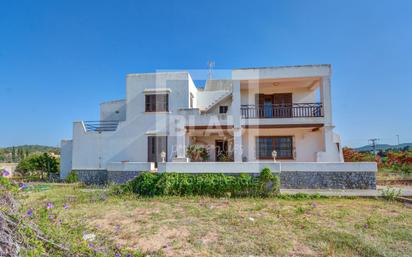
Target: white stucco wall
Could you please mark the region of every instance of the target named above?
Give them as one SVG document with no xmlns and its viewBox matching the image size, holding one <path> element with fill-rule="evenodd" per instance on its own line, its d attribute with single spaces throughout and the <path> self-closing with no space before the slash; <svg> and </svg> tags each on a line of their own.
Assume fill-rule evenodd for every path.
<svg viewBox="0 0 412 257">
<path fill-rule="evenodd" d="M 197 108 L 198 94 L 198 90 L 195 85 L 190 75 L 191 74 L 188 74 L 189 80 L 188 78 L 189 88 L 189 96 L 188 94 L 189 100 L 189 104 L 190 102 L 190 94 L 192 94 L 194 96 L 193 101 L 193 108 Z"/>
<path fill-rule="evenodd" d="M 106 169 L 109 163 L 116 162 L 142 163 L 147 161 L 147 139 L 149 135 L 168 136 L 168 162 L 176 156 L 176 147 L 178 140 L 176 136 L 177 126 L 184 132 L 184 125 L 208 125 L 216 123 L 233 127 L 233 140 L 235 144 L 242 146 L 243 151 L 237 151 L 234 158 L 240 162 L 244 155 L 249 162 L 255 160 L 255 135 L 290 135 L 295 137 L 296 161 L 301 162 L 326 161 L 340 161 L 339 153 L 336 149 L 336 136 L 334 136 L 330 116 L 326 119 L 320 117 L 315 118 L 267 119 L 240 119 L 240 104 L 255 104 L 255 94 L 261 93 L 266 94 L 291 92 L 294 103 L 318 102 L 315 90 L 300 86 L 293 89 L 293 81 L 288 81 L 289 89 L 272 87 L 252 88 L 248 90 L 241 89 L 241 85 L 239 80 L 209 83 L 208 89 L 213 90 L 207 93 L 196 88 L 188 72 L 164 72 L 166 73 L 131 74 L 126 77 L 126 100 L 106 102 L 101 104 L 101 120 L 120 120 L 117 130 L 112 132 L 86 132 L 82 122 L 75 122 L 73 128 L 72 152 L 61 153 L 65 160 L 69 154 L 72 161 L 71 169 Z M 235 79 L 306 77 L 322 77 L 321 96 L 325 99 L 330 97 L 330 85 L 329 80 L 330 66 L 318 66 L 279 68 L 267 69 L 237 70 L 232 73 Z M 147 89 L 167 90 L 169 97 L 169 112 L 145 113 L 145 93 Z M 254 125 L 249 122 L 273 124 L 327 123 L 327 128 L 312 132 L 311 128 L 303 129 L 286 129 L 260 130 L 244 129 L 241 125 Z M 193 108 L 206 106 L 213 100 L 213 96 L 221 95 L 226 92 L 232 92 L 230 96 L 212 108 L 205 114 L 200 114 L 199 110 L 186 111 L 190 107 L 190 92 L 194 97 Z M 217 115 L 220 104 L 229 106 L 228 114 L 223 116 Z M 190 118 L 186 123 L 176 122 L 175 114 Z M 330 99 L 328 99 L 325 114 L 330 115 Z M 210 136 L 209 141 L 215 141 Z M 187 109 L 184 111 L 177 111 L 180 109 Z"/>
<path fill-rule="evenodd" d="M 125 161 L 136 162 L 147 162 L 147 139 L 149 135 L 168 136 L 168 159 L 170 162 L 175 154 L 176 136 L 174 135 L 175 127 L 175 121 L 171 113 L 177 113 L 178 108 L 189 108 L 189 77 L 187 72 L 174 72 L 172 73 L 132 74 L 127 77 L 126 84 L 126 90 L 127 94 L 126 103 L 127 108 L 125 121 L 120 122 L 116 131 L 99 133 L 97 132 L 86 132 L 82 122 L 75 122 L 73 129 L 73 169 L 105 169 L 108 163 Z M 145 89 L 152 89 L 154 88 L 162 89 L 164 88 L 169 90 L 169 112 L 145 113 Z"/>
<path fill-rule="evenodd" d="M 324 151 L 323 144 L 323 140 L 322 133 L 320 130 L 313 132 L 311 128 L 297 128 L 293 129 L 249 129 L 245 130 L 242 136 L 243 148 L 243 154 L 247 159 L 249 161 L 257 161 L 256 156 L 256 137 L 261 136 L 293 136 L 294 152 L 295 160 L 284 160 L 290 162 L 290 161 L 303 162 L 315 162 L 317 157 L 318 152 Z M 278 160 L 282 162 L 283 160 Z"/>
<path fill-rule="evenodd" d="M 256 79 L 287 78 L 296 78 L 319 77 L 330 76 L 331 72 L 331 66 L 327 64 L 323 64 L 319 65 L 312 65 L 292 66 L 270 67 L 258 68 L 240 69 L 236 69 L 232 71 L 232 79 L 235 80 Z"/>
<path fill-rule="evenodd" d="M 230 97 L 228 97 L 215 105 L 215 106 L 211 108 L 206 112 L 209 114 L 219 114 L 219 107 L 222 106 L 228 106 L 228 110 L 226 114 L 227 115 L 232 115 L 232 97 L 228 96 Z"/>
<path fill-rule="evenodd" d="M 126 120 L 126 102 L 123 98 L 123 100 L 119 100 L 104 102 L 100 104 L 100 120 L 105 121 L 122 121 Z"/>
<path fill-rule="evenodd" d="M 256 94 L 267 94 L 288 93 L 292 93 L 292 103 L 314 103 L 318 101 L 316 97 L 316 90 L 311 90 L 307 88 L 293 88 L 293 83 L 289 83 L 291 87 L 286 89 L 284 88 L 275 88 L 277 87 L 269 88 L 258 88 L 254 87 L 247 90 L 241 90 L 241 104 L 244 105 L 250 104 L 252 105 L 259 104 L 255 102 Z"/>
<path fill-rule="evenodd" d="M 60 178 L 64 180 L 72 169 L 72 164 L 73 144 L 72 140 L 62 140 L 61 143 L 61 147 L 60 152 L 61 150 L 60 161 Z"/>
<path fill-rule="evenodd" d="M 274 173 L 291 171 L 310 172 L 319 172 L 323 171 L 328 172 L 377 172 L 377 164 L 374 162 L 341 163 L 324 163 L 302 162 L 298 163 L 288 162 L 275 162 L 268 161 L 264 162 L 250 162 L 246 163 L 242 162 L 234 162 L 230 163 L 226 162 L 213 162 L 201 163 L 197 162 L 183 163 L 159 163 L 158 172 L 196 173 L 259 173 L 262 169 L 267 167 Z"/>
<path fill-rule="evenodd" d="M 187 163 L 181 162 L 170 162 L 168 163 L 158 163 L 158 172 L 166 172 L 189 173 L 224 173 L 228 174 L 233 173 L 253 173 L 257 174 L 264 168 L 268 168 L 274 173 L 280 173 L 280 163 L 268 162 L 250 162 L 246 163 L 242 162 L 191 162 Z"/>
<path fill-rule="evenodd" d="M 207 110 L 211 107 L 213 107 L 211 105 L 218 102 L 223 99 L 230 94 L 230 91 L 224 90 L 218 90 L 214 91 L 199 91 L 198 94 L 197 107 L 201 110 Z"/>
</svg>

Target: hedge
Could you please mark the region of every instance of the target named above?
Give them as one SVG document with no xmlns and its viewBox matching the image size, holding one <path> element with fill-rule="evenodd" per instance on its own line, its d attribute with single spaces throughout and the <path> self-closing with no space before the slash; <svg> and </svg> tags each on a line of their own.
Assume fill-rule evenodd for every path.
<svg viewBox="0 0 412 257">
<path fill-rule="evenodd" d="M 143 172 L 134 179 L 129 181 L 125 184 L 115 187 L 114 193 L 123 193 L 132 192 L 142 196 L 187 196 L 194 195 L 220 197 L 223 196 L 233 196 L 237 197 L 244 196 L 260 196 L 264 197 L 277 194 L 280 186 L 279 177 L 274 175 L 268 168 L 264 168 L 259 175 L 255 177 L 248 174 L 241 174 L 238 176 L 230 176 L 222 174 L 194 174 L 172 173 L 157 173 Z"/>
</svg>

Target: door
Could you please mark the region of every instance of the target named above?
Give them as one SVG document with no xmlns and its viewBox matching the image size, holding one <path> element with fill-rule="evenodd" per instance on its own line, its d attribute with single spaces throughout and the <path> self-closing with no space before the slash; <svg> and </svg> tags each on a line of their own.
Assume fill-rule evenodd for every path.
<svg viewBox="0 0 412 257">
<path fill-rule="evenodd" d="M 286 118 L 291 117 L 293 116 L 292 105 L 292 93 L 284 93 L 280 94 L 274 94 L 273 97 L 274 107 L 275 105 L 273 116 L 279 118 Z"/>
<path fill-rule="evenodd" d="M 269 118 L 273 117 L 273 96 L 271 95 L 265 95 L 264 98 L 263 109 L 263 113 L 265 118 Z"/>
<path fill-rule="evenodd" d="M 273 117 L 274 112 L 273 111 L 273 104 L 274 100 L 273 95 L 269 95 L 259 94 L 257 96 L 258 107 L 257 105 L 257 114 L 256 116 L 260 118 L 269 118 Z"/>
<path fill-rule="evenodd" d="M 215 155 L 216 161 L 227 161 L 228 157 L 229 159 L 228 150 L 228 141 L 224 140 L 216 140 L 215 143 Z"/>
<path fill-rule="evenodd" d="M 165 160 L 167 161 L 167 136 L 148 136 L 148 162 L 155 162 L 157 165 L 157 162 L 161 162 L 162 160 L 161 156 L 161 152 L 165 152 L 166 156 Z"/>
</svg>

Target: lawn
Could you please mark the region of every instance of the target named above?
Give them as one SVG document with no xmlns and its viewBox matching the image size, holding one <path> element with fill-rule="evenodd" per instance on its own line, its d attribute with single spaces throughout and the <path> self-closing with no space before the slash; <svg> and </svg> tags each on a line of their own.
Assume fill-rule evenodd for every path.
<svg viewBox="0 0 412 257">
<path fill-rule="evenodd" d="M 42 221 L 41 229 L 57 243 L 64 245 L 71 249 L 75 247 L 68 244 L 76 244 L 95 249 L 96 254 L 104 255 L 104 249 L 112 245 L 120 251 L 139 252 L 153 256 L 412 256 L 412 208 L 398 202 L 389 202 L 381 199 L 333 198 L 295 199 L 291 197 L 277 198 L 239 198 L 235 199 L 199 197 L 170 197 L 140 198 L 131 195 L 119 196 L 111 196 L 108 190 L 67 184 L 55 184 L 46 189 L 19 193 L 18 199 L 22 205 L 22 212 L 33 211 L 33 222 L 45 212 L 49 213 L 49 224 Z M 96 237 L 92 244 L 85 243 L 79 234 L 95 233 Z M 52 203 L 52 207 L 46 212 L 47 203 Z"/>
</svg>

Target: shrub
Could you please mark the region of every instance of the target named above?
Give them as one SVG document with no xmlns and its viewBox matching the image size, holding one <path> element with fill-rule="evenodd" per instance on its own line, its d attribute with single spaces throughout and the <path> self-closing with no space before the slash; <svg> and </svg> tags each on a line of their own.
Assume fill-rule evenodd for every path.
<svg viewBox="0 0 412 257">
<path fill-rule="evenodd" d="M 397 200 L 395 199 L 401 195 L 401 189 L 389 188 L 382 190 L 382 196 L 385 200 L 392 201 Z"/>
<path fill-rule="evenodd" d="M 265 167 L 261 172 L 259 176 L 260 188 L 260 192 L 261 196 L 268 196 L 274 193 L 278 193 L 279 192 L 280 184 L 280 180 L 278 176 L 272 174 L 272 173 L 269 168 Z"/>
<path fill-rule="evenodd" d="M 232 162 L 234 160 L 233 155 L 234 154 L 230 152 L 226 152 L 220 151 L 219 153 L 218 151 L 217 157 L 217 161 L 224 162 Z"/>
<path fill-rule="evenodd" d="M 27 177 L 36 176 L 43 180 L 45 173 L 48 177 L 49 174 L 59 174 L 60 159 L 56 158 L 48 153 L 44 153 L 42 154 L 33 154 L 24 159 L 20 162 L 16 168 L 16 171 L 20 173 L 23 176 Z"/>
<path fill-rule="evenodd" d="M 160 176 L 153 174 L 155 173 L 147 172 L 143 172 L 138 176 L 134 179 L 127 183 L 127 189 L 131 190 L 131 191 L 140 195 L 148 196 L 152 196 L 157 195 L 157 191 L 156 184 L 160 177 Z"/>
<path fill-rule="evenodd" d="M 10 187 L 11 187 L 11 183 L 10 183 L 9 179 L 3 176 L 0 176 L 0 185 L 7 189 Z"/>
<path fill-rule="evenodd" d="M 258 177 L 254 177 L 248 174 L 242 174 L 238 176 L 229 176 L 222 174 L 197 174 L 199 175 L 176 173 L 165 173 L 157 174 L 148 172 L 144 172 L 134 179 L 116 188 L 115 193 L 123 193 L 132 192 L 144 196 L 180 196 L 195 195 L 219 197 L 226 196 L 260 196 L 265 197 L 279 193 L 279 178 L 273 175 L 270 170 L 266 168 L 262 171 Z"/>
<path fill-rule="evenodd" d="M 11 191 L 16 191 L 18 190 L 18 186 L 13 182 L 8 179 L 7 177 L 0 175 L 0 190 L 5 189 Z"/>
<path fill-rule="evenodd" d="M 412 174 L 412 164 L 405 163 L 400 165 L 398 166 L 400 167 L 397 167 L 398 170 L 404 173 L 408 174 Z"/>
<path fill-rule="evenodd" d="M 74 171 L 70 171 L 67 177 L 66 178 L 66 182 L 69 183 L 74 183 L 78 182 L 78 176 L 76 172 Z"/>
<path fill-rule="evenodd" d="M 297 193 L 295 194 L 279 194 L 278 193 L 277 198 L 287 200 L 304 200 L 317 199 L 328 198 L 327 196 L 321 195 L 318 193 L 313 194 L 301 193 Z"/>
<path fill-rule="evenodd" d="M 191 161 L 199 162 L 203 161 L 207 161 L 209 158 L 209 156 L 208 149 L 203 146 L 194 144 L 195 145 L 189 145 L 187 148 L 186 153 L 188 157 L 189 157 Z"/>
</svg>

